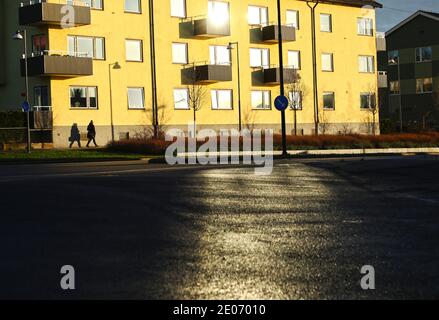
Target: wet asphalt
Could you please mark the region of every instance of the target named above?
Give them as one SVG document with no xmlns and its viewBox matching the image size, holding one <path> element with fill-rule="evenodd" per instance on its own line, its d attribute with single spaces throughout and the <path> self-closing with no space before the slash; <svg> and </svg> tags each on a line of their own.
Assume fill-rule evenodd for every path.
<svg viewBox="0 0 439 320">
<path fill-rule="evenodd" d="M 163 165 L 148 165 L 142 162 L 80 164 L 0 165 L 0 298 L 7 299 L 319 299 L 406 299 L 439 298 L 439 156 L 407 156 L 400 157 L 290 160 L 277 162 L 271 176 L 256 176 L 252 167 L 171 168 Z M 75 267 L 76 290 L 63 292 L 60 287 L 60 269 L 64 264 Z M 364 291 L 360 286 L 360 268 L 365 265 L 373 265 L 376 273 L 376 290 Z"/>
</svg>

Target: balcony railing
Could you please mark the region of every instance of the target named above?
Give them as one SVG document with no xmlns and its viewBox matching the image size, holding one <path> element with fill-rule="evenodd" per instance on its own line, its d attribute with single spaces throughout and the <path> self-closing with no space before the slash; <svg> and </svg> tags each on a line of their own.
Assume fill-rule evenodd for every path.
<svg viewBox="0 0 439 320">
<path fill-rule="evenodd" d="M 277 23 L 268 23 L 259 25 L 254 25 L 250 30 L 250 41 L 253 43 L 278 43 L 279 39 L 279 29 Z M 281 25 L 282 33 L 282 42 L 291 42 L 296 40 L 296 28 L 291 25 Z"/>
<path fill-rule="evenodd" d="M 93 59 L 84 53 L 71 53 L 52 51 L 45 51 L 40 54 L 32 54 L 27 58 L 28 64 L 28 76 L 48 76 L 71 77 L 88 76 L 93 74 Z M 25 60 L 23 56 L 21 60 L 21 74 L 25 76 Z"/>
<path fill-rule="evenodd" d="M 210 17 L 204 16 L 197 16 L 195 17 L 191 17 L 187 19 L 183 19 L 180 23 L 180 37 L 185 38 L 195 37 L 196 38 L 206 39 L 211 38 L 230 36 L 230 23 L 229 19 L 221 20 Z"/>
<path fill-rule="evenodd" d="M 63 0 L 58 3 L 47 2 L 46 0 L 33 0 L 35 1 L 22 2 L 19 11 L 19 24 L 22 25 L 35 25 L 33 26 L 46 25 L 62 26 L 72 27 L 91 24 L 91 10 L 89 1 L 73 0 L 74 1 Z M 72 6 L 74 10 L 74 15 L 72 15 L 72 19 L 65 19 L 69 12 L 65 8 L 66 5 Z"/>
<path fill-rule="evenodd" d="M 189 65 L 183 68 L 181 72 L 182 80 L 182 84 L 188 85 L 195 84 L 206 84 L 218 82 L 232 81 L 232 68 L 230 64 L 217 64 L 199 63 Z"/>
<path fill-rule="evenodd" d="M 262 68 L 258 68 L 252 72 L 252 82 L 254 86 L 263 85 L 280 85 L 280 80 L 281 70 L 279 66 L 269 66 Z M 289 66 L 284 66 L 283 70 L 284 82 L 286 84 L 294 83 L 297 79 L 297 69 L 293 67 Z"/>
</svg>

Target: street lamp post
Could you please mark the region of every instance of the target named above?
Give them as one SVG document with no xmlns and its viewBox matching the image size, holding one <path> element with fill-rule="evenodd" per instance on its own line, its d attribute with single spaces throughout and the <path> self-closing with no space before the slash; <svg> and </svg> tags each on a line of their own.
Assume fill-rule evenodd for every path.
<svg viewBox="0 0 439 320">
<path fill-rule="evenodd" d="M 241 88 L 240 69 L 240 62 L 239 47 L 239 43 L 237 42 L 230 42 L 228 47 L 229 51 L 233 49 L 233 45 L 236 45 L 237 51 L 237 63 L 238 83 L 238 100 L 239 118 L 239 130 L 241 133 L 242 129 L 242 113 L 241 94 Z"/>
<path fill-rule="evenodd" d="M 110 101 L 110 111 L 111 131 L 111 135 L 112 143 L 116 142 L 115 141 L 114 123 L 113 112 L 113 107 L 112 88 L 112 75 L 111 71 L 112 69 L 116 70 L 121 69 L 121 67 L 119 63 L 117 62 L 113 63 L 110 63 L 109 66 L 109 87 L 110 97 L 109 95 Z"/>
<path fill-rule="evenodd" d="M 29 84 L 28 67 L 27 44 L 27 30 L 25 29 L 23 30 L 17 30 L 15 34 L 13 35 L 12 39 L 14 40 L 18 40 L 23 41 L 24 45 L 24 53 L 25 75 L 25 84 L 26 92 L 25 103 L 26 103 L 28 107 L 26 111 L 27 125 L 27 150 L 29 154 L 31 151 L 31 141 L 30 118 L 30 108 L 28 100 L 29 98 Z"/>
<path fill-rule="evenodd" d="M 278 25 L 279 48 L 279 52 L 280 84 L 280 95 L 285 97 L 284 78 L 283 58 L 282 27 L 282 22 L 281 15 L 282 17 L 281 8 L 281 1 L 277 0 Z M 286 133 L 286 115 L 284 109 L 281 113 L 282 140 L 282 155 L 287 156 Z"/>
</svg>

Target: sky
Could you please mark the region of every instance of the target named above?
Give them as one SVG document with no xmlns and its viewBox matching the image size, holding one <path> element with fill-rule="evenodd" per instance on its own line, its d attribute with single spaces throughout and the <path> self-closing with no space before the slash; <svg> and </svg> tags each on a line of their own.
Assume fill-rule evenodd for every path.
<svg viewBox="0 0 439 320">
<path fill-rule="evenodd" d="M 377 10 L 377 25 L 378 30 L 383 32 L 387 31 L 412 14 L 418 10 L 423 10 L 437 12 L 439 13 L 439 0 L 377 0 L 377 2 L 383 4 L 384 8 Z"/>
</svg>

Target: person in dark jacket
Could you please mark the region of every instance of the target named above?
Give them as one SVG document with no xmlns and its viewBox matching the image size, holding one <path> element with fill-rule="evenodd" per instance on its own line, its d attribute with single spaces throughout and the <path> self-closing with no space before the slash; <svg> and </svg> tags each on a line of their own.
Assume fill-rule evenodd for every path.
<svg viewBox="0 0 439 320">
<path fill-rule="evenodd" d="M 88 148 L 92 140 L 95 146 L 95 147 L 99 147 L 98 146 L 95 139 L 96 137 L 96 130 L 93 121 L 91 121 L 88 126 L 87 129 L 87 134 L 88 142 L 86 146 Z"/>
<path fill-rule="evenodd" d="M 73 148 L 72 147 L 75 142 L 77 142 L 79 148 L 81 148 L 81 144 L 80 140 L 81 140 L 80 136 L 80 132 L 77 124 L 75 123 L 74 123 L 71 128 L 71 133 L 69 139 L 70 143 L 69 148 Z"/>
</svg>

